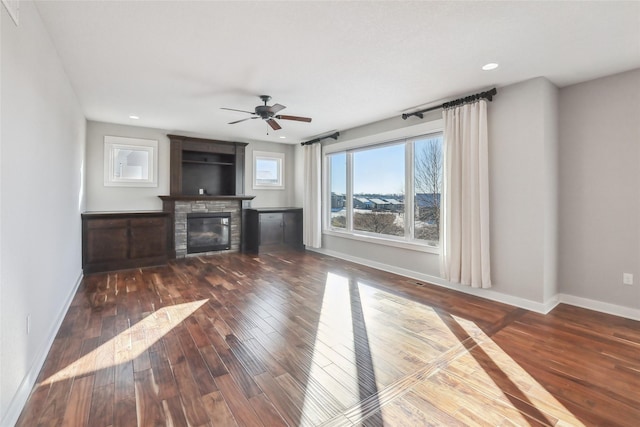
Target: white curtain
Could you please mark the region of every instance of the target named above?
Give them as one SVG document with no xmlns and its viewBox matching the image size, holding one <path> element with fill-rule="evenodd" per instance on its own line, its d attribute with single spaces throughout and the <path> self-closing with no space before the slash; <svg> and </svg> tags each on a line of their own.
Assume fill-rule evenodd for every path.
<svg viewBox="0 0 640 427">
<path fill-rule="evenodd" d="M 443 200 L 441 252 L 441 273 L 443 278 L 451 282 L 467 285 L 477 288 L 491 288 L 490 269 L 488 154 L 487 115 L 487 101 L 481 100 L 476 102 L 444 110 L 444 159 Z"/>
<path fill-rule="evenodd" d="M 304 184 L 303 207 L 303 242 L 307 248 L 321 248 L 321 147 L 319 143 L 309 145 L 303 146 L 304 156 Z"/>
</svg>

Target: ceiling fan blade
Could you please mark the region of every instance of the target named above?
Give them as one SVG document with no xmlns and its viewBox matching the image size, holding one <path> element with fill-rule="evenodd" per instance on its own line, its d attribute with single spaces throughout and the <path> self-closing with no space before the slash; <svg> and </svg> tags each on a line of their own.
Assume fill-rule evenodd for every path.
<svg viewBox="0 0 640 427">
<path fill-rule="evenodd" d="M 312 120 L 311 118 L 305 117 L 296 116 L 286 115 L 276 115 L 278 116 L 274 116 L 279 119 L 290 120 L 298 121 L 303 122 L 311 122 Z"/>
<path fill-rule="evenodd" d="M 282 128 L 281 127 L 274 119 L 272 119 L 265 120 L 273 130 L 276 131 Z"/>
<path fill-rule="evenodd" d="M 249 117 L 242 119 L 227 123 L 230 124 L 234 124 L 246 121 L 247 120 L 255 119 L 260 118 L 257 116 L 253 116 L 255 117 Z"/>
<path fill-rule="evenodd" d="M 286 108 L 287 107 L 277 103 L 272 106 L 268 107 L 268 111 L 274 114 Z"/>
<path fill-rule="evenodd" d="M 255 114 L 255 112 L 251 111 L 242 110 L 229 108 L 221 107 L 221 109 L 225 110 L 241 112 L 252 114 Z"/>
</svg>

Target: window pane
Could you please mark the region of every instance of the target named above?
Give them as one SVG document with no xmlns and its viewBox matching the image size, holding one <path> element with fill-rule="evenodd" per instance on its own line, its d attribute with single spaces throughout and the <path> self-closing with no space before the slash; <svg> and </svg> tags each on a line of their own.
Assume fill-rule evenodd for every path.
<svg viewBox="0 0 640 427">
<path fill-rule="evenodd" d="M 404 228 L 405 158 L 405 146 L 401 144 L 353 152 L 353 226 L 354 230 L 398 236 L 404 236 Z"/>
<path fill-rule="evenodd" d="M 329 156 L 330 165 L 330 183 L 331 199 L 330 204 L 331 208 L 330 215 L 332 228 L 340 228 L 344 229 L 346 226 L 346 153 L 340 153 Z"/>
<path fill-rule="evenodd" d="M 414 219 L 414 238 L 426 241 L 429 245 L 439 246 L 442 179 L 443 164 L 442 159 L 442 134 L 428 137 L 414 142 L 414 175 L 415 195 L 414 204 L 415 208 Z"/>
</svg>

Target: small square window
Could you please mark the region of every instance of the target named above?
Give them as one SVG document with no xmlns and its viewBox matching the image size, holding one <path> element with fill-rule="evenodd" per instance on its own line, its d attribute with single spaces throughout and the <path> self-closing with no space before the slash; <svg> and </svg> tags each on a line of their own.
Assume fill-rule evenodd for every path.
<svg viewBox="0 0 640 427">
<path fill-rule="evenodd" d="M 278 153 L 254 151 L 253 154 L 253 189 L 284 189 L 284 153 Z"/>
<path fill-rule="evenodd" d="M 158 140 L 153 140 L 108 136 L 104 136 L 104 186 L 111 186 L 136 187 L 158 187 L 157 160 L 157 152 Z"/>
</svg>

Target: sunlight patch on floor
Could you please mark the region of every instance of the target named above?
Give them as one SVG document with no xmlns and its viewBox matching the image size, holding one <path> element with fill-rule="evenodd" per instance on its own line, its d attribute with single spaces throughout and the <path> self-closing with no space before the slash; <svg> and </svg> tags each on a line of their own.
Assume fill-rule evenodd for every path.
<svg viewBox="0 0 640 427">
<path fill-rule="evenodd" d="M 562 425 L 557 424 L 558 420 L 573 426 L 583 426 L 584 424 L 578 419 L 497 344 L 473 323 L 461 318 L 453 316 L 455 320 L 465 329 L 469 335 L 473 335 L 478 343 L 475 358 L 473 353 L 467 353 L 450 364 L 447 371 L 466 380 L 469 386 L 488 391 L 498 398 L 500 402 L 515 408 L 506 395 L 514 396 L 520 401 L 525 401 L 534 408 L 546 415 L 555 418 L 554 425 Z M 489 369 L 489 364 L 498 370 L 499 375 L 508 378 L 511 390 L 497 378 L 498 376 Z M 539 363 L 548 363 L 544 359 Z M 484 362 L 481 357 L 488 359 Z"/>
<path fill-rule="evenodd" d="M 351 360 L 339 366 L 348 373 L 348 378 L 353 378 L 352 384 L 340 384 L 346 390 L 358 390 L 358 385 L 356 380 L 357 376 L 355 370 L 355 352 L 353 336 L 351 301 L 349 290 L 349 278 L 332 273 L 328 273 L 324 289 L 323 300 L 319 317 L 311 365 L 309 372 L 309 381 L 316 381 L 322 385 L 329 386 L 324 380 L 328 375 L 321 366 L 322 362 L 326 358 L 318 349 L 321 345 L 331 347 L 342 345 L 347 346 L 347 351 L 340 352 L 344 356 L 350 353 Z M 316 409 L 318 404 L 307 386 L 303 400 L 301 425 L 305 425 L 309 420 L 316 424 L 327 419 L 320 419 Z"/>
<path fill-rule="evenodd" d="M 581 422 L 523 368 L 497 345 L 475 322 L 458 316 L 453 316 L 358 280 L 357 289 L 362 319 L 366 324 L 369 339 L 372 367 L 376 375 L 388 386 L 399 383 L 416 371 L 416 356 L 425 361 L 419 366 L 425 367 L 441 365 L 425 377 L 405 384 L 410 388 L 398 393 L 399 401 L 412 402 L 418 409 L 422 404 L 428 419 L 428 407 L 435 406 L 455 417 L 473 425 L 478 422 L 514 422 L 520 425 L 537 424 L 534 420 L 560 425 L 583 426 Z M 335 274 L 328 274 L 316 340 L 331 345 L 344 344 L 356 334 L 352 324 L 354 288 L 350 290 L 349 279 Z M 358 378 L 355 352 L 343 369 L 348 370 L 351 378 Z M 369 415 L 357 411 L 349 413 L 349 419 L 356 422 Z M 322 369 L 313 363 L 310 378 Z M 403 329 L 387 328 L 392 323 L 401 323 Z M 387 411 L 384 404 L 380 409 L 383 420 Z M 388 413 L 388 421 L 392 423 L 396 416 Z M 397 365 L 391 367 L 388 360 L 396 360 Z M 385 363 L 376 367 L 376 359 Z M 494 409 L 486 413 L 487 406 Z M 385 388 L 379 384 L 380 392 Z"/>
<path fill-rule="evenodd" d="M 192 314 L 208 301 L 207 299 L 170 306 L 159 309 L 95 349 L 54 374 L 40 384 L 44 385 L 86 374 L 134 360 L 176 326 Z"/>
</svg>

